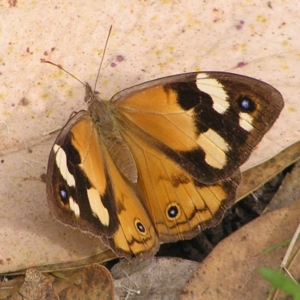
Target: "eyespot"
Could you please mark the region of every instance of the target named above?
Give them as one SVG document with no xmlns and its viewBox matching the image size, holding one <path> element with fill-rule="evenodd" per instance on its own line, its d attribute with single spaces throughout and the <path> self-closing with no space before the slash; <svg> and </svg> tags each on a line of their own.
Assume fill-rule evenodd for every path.
<svg viewBox="0 0 300 300">
<path fill-rule="evenodd" d="M 182 212 L 180 205 L 177 203 L 172 203 L 168 205 L 166 209 L 166 214 L 167 218 L 171 221 L 174 221 L 180 218 L 181 214 L 181 210 Z"/>
<path fill-rule="evenodd" d="M 138 219 L 136 219 L 135 222 L 135 226 L 139 233 L 141 233 L 143 235 L 147 234 L 146 233 L 146 229 L 142 222 Z"/>
<path fill-rule="evenodd" d="M 239 107 L 242 112 L 246 112 L 249 113 L 255 111 L 256 107 L 256 106 L 253 100 L 248 97 L 244 96 L 243 96 L 239 98 L 237 102 L 238 102 Z"/>
<path fill-rule="evenodd" d="M 66 190 L 67 189 L 65 189 L 62 187 L 61 186 L 59 190 L 60 196 L 60 198 L 64 205 L 68 204 L 68 194 Z"/>
</svg>

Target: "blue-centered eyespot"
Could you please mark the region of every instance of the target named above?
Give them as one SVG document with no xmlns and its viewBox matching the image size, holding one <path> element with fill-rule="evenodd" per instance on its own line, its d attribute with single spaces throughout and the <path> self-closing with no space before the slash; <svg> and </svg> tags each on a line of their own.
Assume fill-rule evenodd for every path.
<svg viewBox="0 0 300 300">
<path fill-rule="evenodd" d="M 166 209 L 166 214 L 168 219 L 172 221 L 179 219 L 181 215 L 182 210 L 179 204 L 174 202 L 174 203 L 169 204 Z"/>
<path fill-rule="evenodd" d="M 146 233 L 146 229 L 142 222 L 138 219 L 136 219 L 135 222 L 135 226 L 139 233 L 143 234 L 144 236 Z"/>
</svg>

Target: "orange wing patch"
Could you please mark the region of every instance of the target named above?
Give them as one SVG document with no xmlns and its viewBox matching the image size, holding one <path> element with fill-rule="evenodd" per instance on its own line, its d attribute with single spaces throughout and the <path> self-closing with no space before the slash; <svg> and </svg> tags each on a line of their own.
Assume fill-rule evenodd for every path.
<svg viewBox="0 0 300 300">
<path fill-rule="evenodd" d="M 156 86 L 132 95 L 124 101 L 119 101 L 115 102 L 118 107 L 125 116 L 129 120 L 140 129 L 158 140 L 163 136 L 163 143 L 167 146 L 175 150 L 182 151 L 186 151 L 199 146 L 196 141 L 197 136 L 192 111 L 185 111 L 177 104 L 177 94 L 171 90 L 167 91 L 163 86 Z M 176 132 L 176 138 L 169 133 L 171 132 Z"/>
</svg>

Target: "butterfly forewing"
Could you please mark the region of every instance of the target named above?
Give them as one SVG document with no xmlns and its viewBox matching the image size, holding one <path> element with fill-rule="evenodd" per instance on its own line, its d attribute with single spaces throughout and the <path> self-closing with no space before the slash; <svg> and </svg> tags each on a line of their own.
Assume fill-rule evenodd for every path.
<svg viewBox="0 0 300 300">
<path fill-rule="evenodd" d="M 135 87 L 135 93 L 124 92 L 113 98 L 118 108 L 118 116 L 126 131 L 135 131 L 151 144 L 158 148 L 191 174 L 195 179 L 208 184 L 230 177 L 249 156 L 252 150 L 258 143 L 277 118 L 283 106 L 282 96 L 277 90 L 267 84 L 252 78 L 228 73 L 212 72 L 205 73 L 192 73 L 177 75 L 146 83 Z M 117 100 L 118 96 L 123 96 Z"/>
<path fill-rule="evenodd" d="M 50 154 L 48 166 L 47 191 L 48 203 L 53 214 L 62 221 L 72 226 L 98 234 L 102 233 L 108 236 L 113 236 L 118 227 L 118 221 L 115 203 L 109 199 L 114 197 L 111 181 L 106 169 L 103 154 L 95 130 L 95 125 L 91 120 L 91 116 L 85 110 L 75 115 L 62 130 L 58 137 Z M 93 162 L 93 157 L 97 157 L 97 163 Z M 101 217 L 97 216 L 97 212 L 101 211 Z M 103 207 L 99 206 L 103 203 Z"/>
</svg>

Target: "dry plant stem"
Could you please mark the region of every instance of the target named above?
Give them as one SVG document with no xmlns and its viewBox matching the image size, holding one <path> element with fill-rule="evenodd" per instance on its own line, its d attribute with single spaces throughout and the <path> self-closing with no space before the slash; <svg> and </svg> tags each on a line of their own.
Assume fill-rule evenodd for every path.
<svg viewBox="0 0 300 300">
<path fill-rule="evenodd" d="M 126 296 L 125 300 L 130 299 L 128 298 L 132 295 L 138 295 L 142 292 L 138 289 L 138 287 L 134 281 L 129 277 L 125 271 L 123 271 L 126 276 L 128 279 L 130 281 L 136 286 L 137 290 L 131 289 L 125 286 L 121 286 L 122 289 L 126 292 Z"/>
<path fill-rule="evenodd" d="M 281 264 L 281 268 L 286 269 L 288 261 L 289 258 L 296 242 L 300 232 L 300 223 L 299 223 L 297 228 L 290 243 L 285 256 L 284 257 Z"/>
<path fill-rule="evenodd" d="M 0 122 L 0 124 L 4 124 L 5 125 L 7 129 L 7 132 L 9 135 L 10 131 L 9 127 L 5 121 L 1 121 L 3 122 Z"/>
<path fill-rule="evenodd" d="M 285 271 L 288 275 L 294 282 L 298 284 L 298 282 L 294 279 L 292 275 L 288 270 L 288 268 L 291 264 L 296 255 L 297 255 L 298 251 L 297 252 L 297 253 L 291 257 L 291 254 L 296 242 L 300 232 L 300 223 L 299 223 L 297 228 L 290 243 L 285 255 L 280 266 L 280 269 Z M 274 300 L 278 292 L 278 289 L 273 289 L 273 290 L 270 294 L 267 300 Z"/>
</svg>

